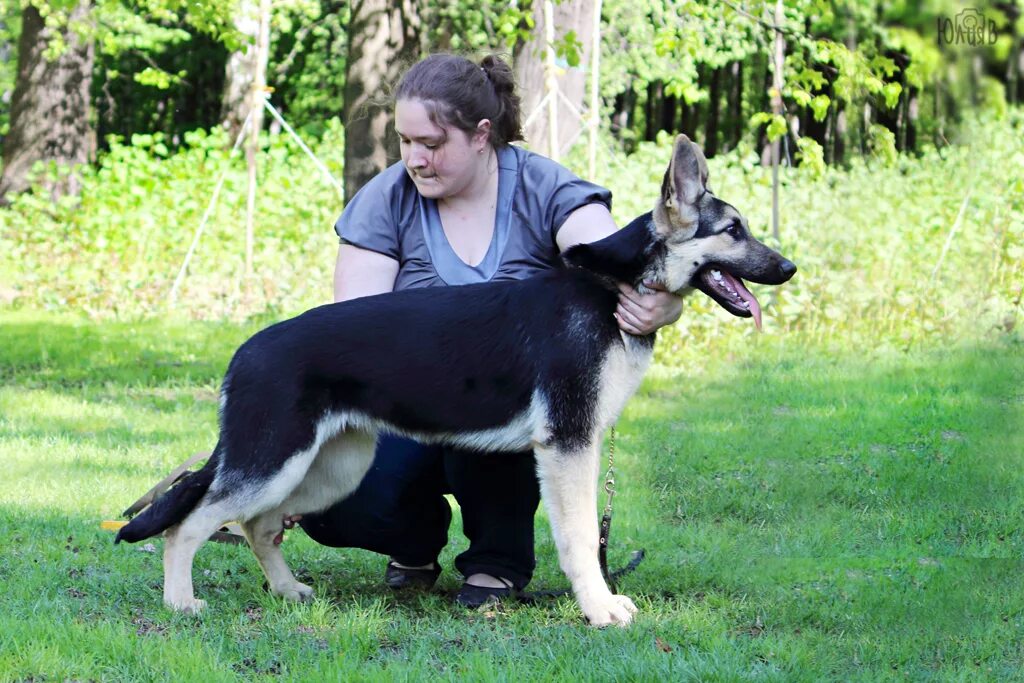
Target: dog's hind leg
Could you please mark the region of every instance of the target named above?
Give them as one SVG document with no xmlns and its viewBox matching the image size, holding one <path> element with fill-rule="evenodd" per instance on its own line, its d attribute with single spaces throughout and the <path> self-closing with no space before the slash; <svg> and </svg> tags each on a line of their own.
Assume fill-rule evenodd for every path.
<svg viewBox="0 0 1024 683">
<path fill-rule="evenodd" d="M 313 599 L 313 589 L 296 580 L 286 563 L 279 546 L 283 525 L 283 518 L 287 513 L 285 508 L 279 508 L 259 515 L 241 524 L 244 533 L 267 579 L 271 592 L 292 601 L 307 601 Z"/>
<path fill-rule="evenodd" d="M 194 597 L 192 577 L 192 567 L 195 554 L 201 544 L 219 528 L 234 517 L 230 511 L 226 510 L 222 500 L 211 504 L 201 502 L 180 524 L 167 530 L 163 557 L 164 571 L 164 603 L 169 607 L 178 611 L 195 614 L 202 610 L 206 603 Z"/>
<path fill-rule="evenodd" d="M 629 597 L 612 594 L 602 577 L 598 560 L 599 531 L 596 516 L 597 484 L 599 465 L 599 449 L 596 443 L 580 449 L 569 451 L 538 445 L 535 449 L 542 498 L 548 511 L 553 536 L 559 555 L 560 566 L 569 579 L 580 607 L 590 624 L 596 626 L 615 624 L 624 626 L 631 621 L 636 609 Z"/>
<path fill-rule="evenodd" d="M 242 528 L 265 574 L 271 591 L 289 600 L 304 601 L 312 599 L 313 589 L 295 579 L 288 567 L 279 546 L 284 517 L 322 511 L 348 495 L 357 488 L 373 461 L 377 433 L 354 431 L 340 434 L 323 444 L 301 482 L 278 507 L 258 515 L 243 523 Z"/>
</svg>

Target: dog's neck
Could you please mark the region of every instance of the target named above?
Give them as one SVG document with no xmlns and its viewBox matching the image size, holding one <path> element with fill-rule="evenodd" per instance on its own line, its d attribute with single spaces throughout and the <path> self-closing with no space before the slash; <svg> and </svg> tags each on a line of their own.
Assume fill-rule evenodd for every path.
<svg viewBox="0 0 1024 683">
<path fill-rule="evenodd" d="M 593 243 L 574 245 L 562 255 L 567 265 L 581 268 L 596 274 L 610 289 L 616 289 L 616 282 L 625 282 L 636 288 L 641 286 L 644 279 L 657 279 L 658 268 L 664 256 L 665 247 L 663 242 L 656 234 L 652 221 L 652 213 L 648 212 L 638 217 L 626 226 L 605 238 Z"/>
</svg>

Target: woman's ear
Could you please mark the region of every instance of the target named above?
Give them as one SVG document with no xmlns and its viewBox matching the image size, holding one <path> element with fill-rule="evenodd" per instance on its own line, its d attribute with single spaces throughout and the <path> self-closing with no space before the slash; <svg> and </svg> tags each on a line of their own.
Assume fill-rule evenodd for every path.
<svg viewBox="0 0 1024 683">
<path fill-rule="evenodd" d="M 480 150 L 481 152 L 488 141 L 491 128 L 491 121 L 488 119 L 483 119 L 478 122 L 476 130 L 473 136 L 474 142 L 481 145 Z"/>
</svg>

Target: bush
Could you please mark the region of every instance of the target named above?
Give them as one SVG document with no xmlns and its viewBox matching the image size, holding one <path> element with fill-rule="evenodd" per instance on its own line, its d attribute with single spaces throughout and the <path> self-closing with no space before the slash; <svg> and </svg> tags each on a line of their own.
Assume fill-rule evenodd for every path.
<svg viewBox="0 0 1024 683">
<path fill-rule="evenodd" d="M 1 216 L 0 282 L 10 282 L 5 298 L 22 307 L 80 310 L 95 318 L 180 314 L 198 318 L 242 317 L 265 309 L 296 310 L 329 299 L 337 239 L 331 227 L 342 209 L 340 197 L 287 135 L 264 136 L 264 151 L 259 158 L 255 225 L 254 278 L 244 281 L 247 174 L 244 154 L 228 152 L 229 141 L 221 130 L 189 132 L 182 150 L 170 155 L 161 135 L 135 135 L 129 143 L 115 137 L 96 168 L 85 169 L 81 201 L 65 200 L 55 207 L 44 193 L 21 195 Z M 174 306 L 168 300 L 173 283 L 222 174 L 225 182 Z M 314 149 L 336 178 L 342 178 L 342 129 L 335 120 Z"/>
<path fill-rule="evenodd" d="M 26 195 L 1 213 L 3 248 L 0 254 L 0 301 L 20 308 L 77 309 L 100 319 L 173 314 L 210 319 L 247 317 L 258 312 L 280 317 L 329 300 L 336 239 L 331 227 L 341 208 L 336 192 L 322 180 L 312 163 L 285 136 L 268 136 L 260 162 L 254 279 L 243 283 L 245 167 L 241 154 L 230 159 L 223 134 L 191 133 L 188 147 L 170 156 L 159 137 L 136 136 L 129 144 L 117 140 L 95 170 L 87 172 L 82 202 L 52 206 L 44 196 Z M 911 157 L 861 159 L 845 170 L 824 167 L 783 169 L 781 250 L 801 268 L 795 279 L 780 288 L 753 288 L 764 306 L 766 330 L 802 334 L 804 339 L 870 348 L 904 348 L 921 341 L 938 342 L 1014 330 L 1021 312 L 1021 266 L 1024 249 L 1024 114 L 1012 110 L 1006 118 L 974 123 L 957 145 Z M 596 180 L 616 192 L 614 212 L 621 225 L 653 206 L 670 153 L 670 135 L 644 144 L 631 156 L 604 155 Z M 741 349 L 756 331 L 750 322 L 735 320 L 704 295 L 689 296 L 681 322 L 663 333 L 658 355 L 666 362 L 689 351 Z M 714 190 L 748 217 L 753 233 L 763 238 L 770 233 L 771 198 L 770 173 L 750 150 L 712 159 L 710 180 Z M 167 296 L 219 176 L 226 171 L 224 191 L 199 246 L 176 306 L 169 305 Z M 341 128 L 334 123 L 314 148 L 340 178 Z M 567 162 L 579 171 L 587 166 L 574 156 Z"/>
</svg>

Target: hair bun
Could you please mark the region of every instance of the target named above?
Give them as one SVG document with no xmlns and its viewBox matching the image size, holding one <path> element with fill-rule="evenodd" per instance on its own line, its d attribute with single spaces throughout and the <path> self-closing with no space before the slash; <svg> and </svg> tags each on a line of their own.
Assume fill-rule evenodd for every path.
<svg viewBox="0 0 1024 683">
<path fill-rule="evenodd" d="M 465 57 L 447 54 L 433 54 L 418 62 L 404 74 L 395 94 L 395 101 L 405 98 L 421 99 L 432 108 L 431 120 L 453 125 L 467 133 L 475 131 L 479 120 L 491 119 L 490 143 L 498 147 L 523 138 L 520 117 L 520 101 L 515 91 L 514 71 L 506 61 L 495 55 L 487 55 L 477 63 Z"/>
</svg>

